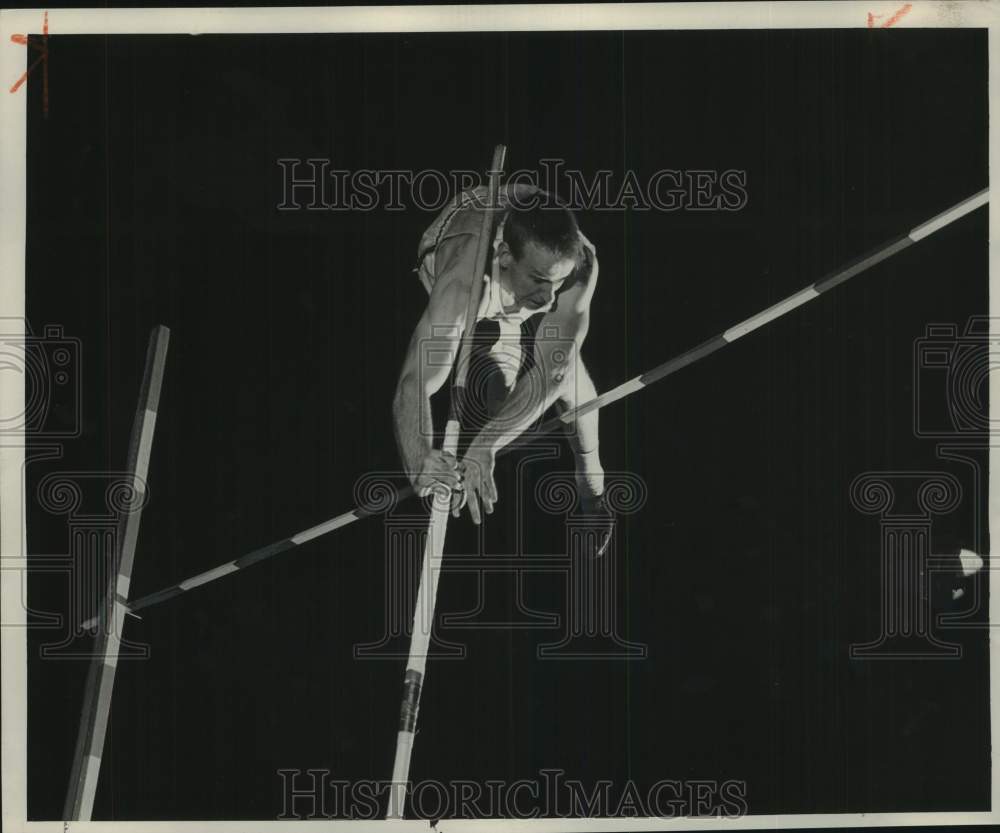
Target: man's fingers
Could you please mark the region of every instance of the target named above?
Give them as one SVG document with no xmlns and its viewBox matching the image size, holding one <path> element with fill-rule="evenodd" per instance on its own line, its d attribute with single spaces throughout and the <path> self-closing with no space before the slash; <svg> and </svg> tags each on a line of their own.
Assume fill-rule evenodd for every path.
<svg viewBox="0 0 1000 833">
<path fill-rule="evenodd" d="M 473 522 L 478 525 L 481 523 L 481 519 L 479 507 L 479 494 L 474 492 L 468 500 L 468 508 Z"/>
<path fill-rule="evenodd" d="M 464 487 L 459 489 L 453 490 L 452 495 L 452 513 L 454 517 L 459 518 L 461 509 L 467 504 L 467 493 Z"/>
<path fill-rule="evenodd" d="M 482 495 L 483 505 L 488 515 L 492 514 L 495 502 L 497 501 L 497 492 L 495 482 L 492 473 L 486 473 L 482 486 Z"/>
</svg>

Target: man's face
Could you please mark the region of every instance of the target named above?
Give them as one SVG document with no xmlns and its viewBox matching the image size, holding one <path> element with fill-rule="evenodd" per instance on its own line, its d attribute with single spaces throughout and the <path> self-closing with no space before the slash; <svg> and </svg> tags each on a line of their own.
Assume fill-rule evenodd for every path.
<svg viewBox="0 0 1000 833">
<path fill-rule="evenodd" d="M 563 257 L 529 240 L 525 246 L 520 259 L 515 259 L 506 242 L 501 242 L 498 248 L 499 262 L 507 288 L 522 306 L 532 309 L 542 308 L 553 300 L 555 293 L 569 276 L 575 267 L 574 260 Z"/>
</svg>

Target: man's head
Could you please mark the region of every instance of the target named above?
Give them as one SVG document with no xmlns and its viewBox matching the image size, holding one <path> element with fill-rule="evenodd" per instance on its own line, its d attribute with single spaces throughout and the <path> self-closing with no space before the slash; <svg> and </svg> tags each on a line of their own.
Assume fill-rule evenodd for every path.
<svg viewBox="0 0 1000 833">
<path fill-rule="evenodd" d="M 537 309 L 548 305 L 579 263 L 582 254 L 578 227 L 573 213 L 563 206 L 544 205 L 538 202 L 524 207 L 513 205 L 508 212 L 504 225 L 503 238 L 498 247 L 498 257 L 502 275 L 507 287 L 524 306 Z"/>
</svg>

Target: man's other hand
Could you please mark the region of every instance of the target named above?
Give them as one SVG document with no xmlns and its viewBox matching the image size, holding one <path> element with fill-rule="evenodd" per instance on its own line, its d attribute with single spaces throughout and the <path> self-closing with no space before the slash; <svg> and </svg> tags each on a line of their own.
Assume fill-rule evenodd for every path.
<svg viewBox="0 0 1000 833">
<path fill-rule="evenodd" d="M 477 525 L 481 523 L 480 502 L 486 514 L 491 514 L 498 497 L 493 475 L 495 460 L 495 454 L 490 448 L 470 447 L 462 461 L 460 468 L 464 474 L 464 490 L 452 496 L 452 515 L 457 518 L 462 508 L 467 503 L 472 520 Z"/>
</svg>

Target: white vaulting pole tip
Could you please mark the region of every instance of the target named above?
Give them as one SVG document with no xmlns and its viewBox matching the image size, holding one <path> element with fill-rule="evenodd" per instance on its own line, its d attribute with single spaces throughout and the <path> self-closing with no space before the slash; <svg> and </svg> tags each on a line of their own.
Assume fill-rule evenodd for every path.
<svg viewBox="0 0 1000 833">
<path fill-rule="evenodd" d="M 412 752 L 413 732 L 399 731 L 397 738 L 397 754 L 394 765 L 390 791 L 387 818 L 392 819 L 399 819 L 403 818 L 409 767 Z"/>
<path fill-rule="evenodd" d="M 962 574 L 965 577 L 972 575 L 982 569 L 984 565 L 984 559 L 978 554 L 970 550 L 962 549 L 959 554 L 959 560 L 961 564 Z"/>
</svg>

